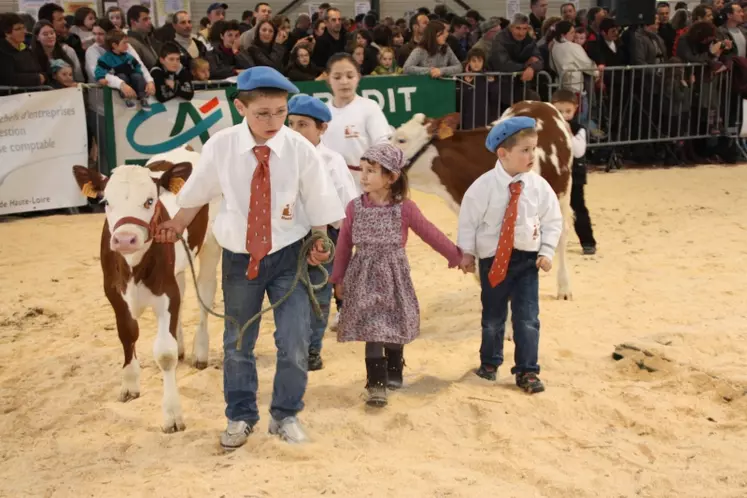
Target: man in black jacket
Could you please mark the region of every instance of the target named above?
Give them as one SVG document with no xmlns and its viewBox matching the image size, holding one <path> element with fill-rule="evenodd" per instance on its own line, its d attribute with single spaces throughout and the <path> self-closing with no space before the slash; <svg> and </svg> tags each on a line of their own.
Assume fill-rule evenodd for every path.
<svg viewBox="0 0 747 498">
<path fill-rule="evenodd" d="M 324 33 L 316 42 L 312 57 L 313 63 L 322 68 L 326 68 L 327 62 L 334 54 L 341 52 L 345 52 L 347 40 L 346 34 L 342 29 L 342 23 L 341 12 L 335 8 L 329 8 L 326 13 L 326 28 Z"/>
</svg>

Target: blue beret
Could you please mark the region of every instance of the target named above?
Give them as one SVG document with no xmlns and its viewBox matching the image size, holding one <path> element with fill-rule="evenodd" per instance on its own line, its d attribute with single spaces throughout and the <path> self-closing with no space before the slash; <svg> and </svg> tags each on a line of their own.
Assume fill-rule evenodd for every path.
<svg viewBox="0 0 747 498">
<path fill-rule="evenodd" d="M 490 131 L 485 144 L 487 149 L 493 153 L 495 153 L 498 147 L 509 137 L 524 129 L 534 129 L 536 126 L 536 120 L 532 118 L 523 116 L 501 119 Z"/>
<path fill-rule="evenodd" d="M 299 89 L 278 71 L 273 68 L 266 66 L 257 66 L 248 69 L 240 73 L 237 78 L 237 90 L 242 91 L 249 91 L 261 88 L 274 88 L 286 91 L 290 93 L 299 93 Z"/>
<path fill-rule="evenodd" d="M 322 122 L 327 122 L 331 121 L 332 117 L 330 110 L 320 99 L 306 95 L 300 94 L 291 98 L 288 103 L 288 115 L 300 115 L 310 117 L 318 120 Z"/>
</svg>

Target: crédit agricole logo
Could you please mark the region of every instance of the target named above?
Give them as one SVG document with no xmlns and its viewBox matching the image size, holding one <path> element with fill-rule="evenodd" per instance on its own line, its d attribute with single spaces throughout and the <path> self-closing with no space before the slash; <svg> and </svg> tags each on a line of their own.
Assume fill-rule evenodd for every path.
<svg viewBox="0 0 747 498">
<path fill-rule="evenodd" d="M 192 102 L 179 102 L 176 118 L 168 139 L 159 143 L 139 143 L 135 137 L 137 130 L 150 119 L 168 111 L 163 103 L 152 103 L 150 111 L 139 110 L 137 114 L 131 119 L 126 128 L 126 138 L 133 150 L 143 155 L 153 155 L 166 152 L 182 146 L 199 136 L 203 145 L 210 137 L 209 130 L 223 118 L 223 112 L 219 105 L 219 97 L 215 97 L 196 108 Z M 188 116 L 195 125 L 184 130 Z M 154 138 L 155 133 L 142 134 L 141 139 Z M 160 119 L 159 122 L 166 123 L 166 120 Z"/>
</svg>

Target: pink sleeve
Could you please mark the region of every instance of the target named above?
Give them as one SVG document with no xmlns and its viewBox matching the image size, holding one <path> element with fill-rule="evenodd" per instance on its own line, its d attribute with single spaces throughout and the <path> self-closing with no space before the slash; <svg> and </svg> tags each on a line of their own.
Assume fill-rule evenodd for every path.
<svg viewBox="0 0 747 498">
<path fill-rule="evenodd" d="M 337 284 L 343 282 L 344 276 L 352 255 L 353 244 L 352 241 L 352 226 L 354 219 L 354 201 L 350 201 L 346 208 L 345 215 L 338 237 L 337 244 L 335 248 L 335 256 L 332 274 L 329 279 L 329 282 Z"/>
<path fill-rule="evenodd" d="M 461 262 L 462 254 L 461 250 L 444 234 L 434 225 L 426 219 L 415 203 L 410 200 L 405 200 L 402 207 L 403 219 L 407 227 L 411 228 L 422 240 L 447 259 L 449 263 L 449 267 L 455 267 Z"/>
</svg>

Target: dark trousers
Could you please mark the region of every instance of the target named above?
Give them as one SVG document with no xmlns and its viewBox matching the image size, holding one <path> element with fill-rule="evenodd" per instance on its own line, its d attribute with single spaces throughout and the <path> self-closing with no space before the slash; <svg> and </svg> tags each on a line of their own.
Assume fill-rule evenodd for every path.
<svg viewBox="0 0 747 498">
<path fill-rule="evenodd" d="M 511 370 L 512 375 L 530 372 L 540 372 L 538 363 L 539 323 L 538 269 L 536 265 L 538 253 L 521 251 L 513 249 L 505 279 L 494 288 L 489 284 L 488 276 L 494 257 L 479 259 L 479 267 L 481 287 L 482 315 L 482 342 L 480 350 L 481 364 L 499 367 L 503 362 L 503 349 L 509 297 L 511 301 L 512 319 L 515 347 L 514 361 L 515 365 Z"/>
<path fill-rule="evenodd" d="M 574 213 L 574 228 L 582 247 L 592 247 L 596 246 L 596 241 L 593 235 L 592 226 L 588 209 L 585 203 L 585 196 L 584 194 L 585 182 L 577 181 L 574 179 L 572 186 L 570 202 L 571 207 Z"/>
<path fill-rule="evenodd" d="M 146 84 L 144 77 L 142 74 L 134 72 L 128 75 L 123 73 L 117 74 L 120 79 L 131 87 L 136 93 L 138 99 L 146 98 L 145 88 Z M 122 95 L 120 91 L 120 95 Z"/>
</svg>

